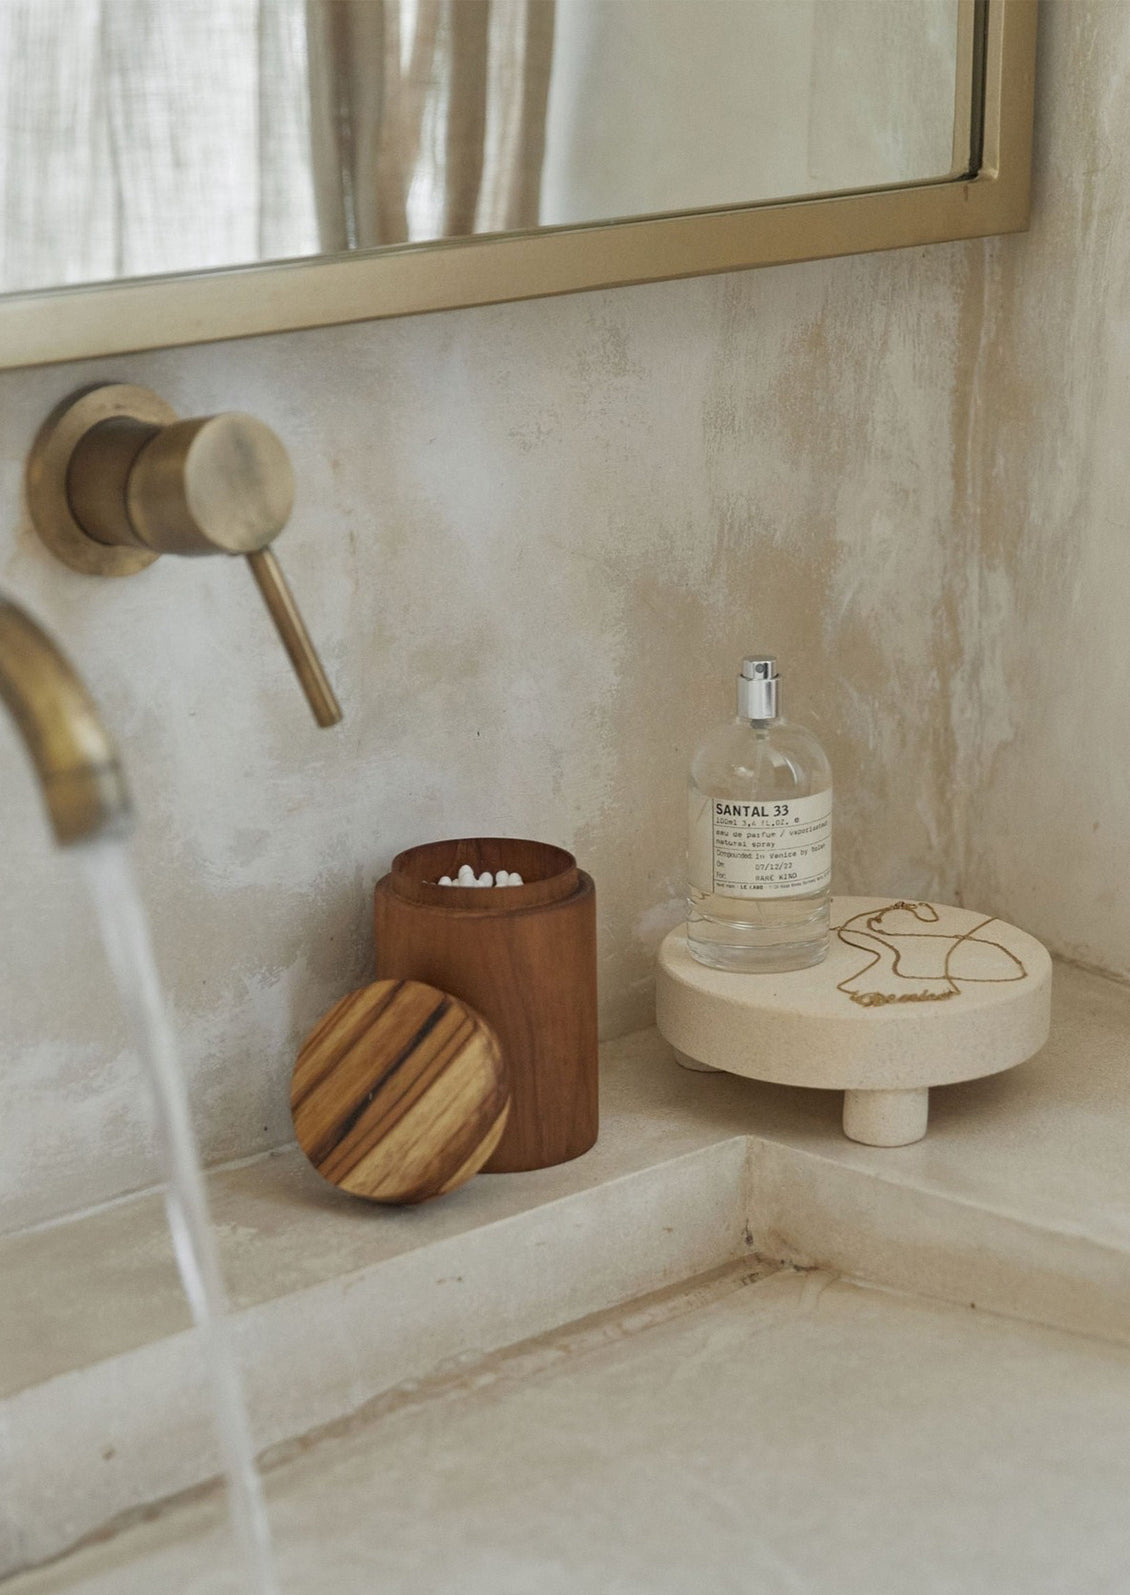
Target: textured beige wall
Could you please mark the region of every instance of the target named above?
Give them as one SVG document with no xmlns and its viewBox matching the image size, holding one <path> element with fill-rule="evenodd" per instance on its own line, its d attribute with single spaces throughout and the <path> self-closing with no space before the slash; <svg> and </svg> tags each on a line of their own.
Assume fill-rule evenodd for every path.
<svg viewBox="0 0 1130 1595">
<path fill-rule="evenodd" d="M 609 1032 L 650 1021 L 652 951 L 680 911 L 686 760 L 706 725 L 731 713 L 735 663 L 751 645 L 780 652 L 791 708 L 819 723 L 838 769 L 838 886 L 950 895 L 956 887 L 942 779 L 952 763 L 944 674 L 958 344 L 970 265 L 966 246 L 946 247 L 4 375 L 0 380 L 0 580 L 67 642 L 121 738 L 141 813 L 137 849 L 207 1158 L 232 1159 L 289 1138 L 286 1087 L 296 1042 L 322 1009 L 368 972 L 370 887 L 399 847 L 447 833 L 532 834 L 573 847 L 599 884 L 603 1018 Z M 149 382 L 186 413 L 245 407 L 275 426 L 294 452 L 300 501 L 282 553 L 345 705 L 345 726 L 328 734 L 313 728 L 243 569 L 217 562 L 163 561 L 139 578 L 104 584 L 66 572 L 39 547 L 19 507 L 23 455 L 42 416 L 62 394 L 99 377 Z M 16 737 L 0 724 L 0 786 L 6 815 L 0 953 L 4 1048 L 0 1150 L 0 1228 L 22 1224 L 153 1180 L 147 1101 L 70 862 L 52 851 Z"/>
<path fill-rule="evenodd" d="M 1034 221 L 1030 234 L 987 244 L 975 413 L 971 417 L 967 522 L 976 529 L 977 558 L 967 561 L 960 604 L 964 664 L 958 687 L 969 785 L 956 784 L 951 798 L 963 816 L 963 897 L 1015 919 L 1066 955 L 1130 977 L 1130 159 L 1130 4 L 1063 0 L 1042 6 Z"/>
</svg>

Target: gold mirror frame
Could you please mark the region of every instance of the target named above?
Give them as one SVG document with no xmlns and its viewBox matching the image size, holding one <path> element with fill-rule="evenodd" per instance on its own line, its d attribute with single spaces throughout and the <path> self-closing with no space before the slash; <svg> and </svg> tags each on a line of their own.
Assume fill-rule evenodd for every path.
<svg viewBox="0 0 1130 1595">
<path fill-rule="evenodd" d="M 16 367 L 551 295 L 1018 231 L 1028 225 L 1037 0 L 969 0 L 971 58 L 969 108 L 975 156 L 971 174 L 934 182 L 625 221 L 387 247 L 373 251 L 0 297 L 0 367 Z"/>
</svg>

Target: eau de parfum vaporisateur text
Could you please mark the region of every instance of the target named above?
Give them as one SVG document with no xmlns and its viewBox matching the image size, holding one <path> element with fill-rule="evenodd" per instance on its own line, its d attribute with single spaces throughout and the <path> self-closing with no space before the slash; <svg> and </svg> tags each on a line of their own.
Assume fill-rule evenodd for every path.
<svg viewBox="0 0 1130 1595">
<path fill-rule="evenodd" d="M 694 755 L 689 776 L 688 947 L 696 960 L 716 968 L 738 971 L 784 971 L 818 964 L 827 953 L 830 909 L 832 776 L 827 758 L 813 734 L 780 714 L 779 681 L 774 658 L 756 654 L 743 660 L 738 681 L 738 718 L 710 733 Z"/>
</svg>

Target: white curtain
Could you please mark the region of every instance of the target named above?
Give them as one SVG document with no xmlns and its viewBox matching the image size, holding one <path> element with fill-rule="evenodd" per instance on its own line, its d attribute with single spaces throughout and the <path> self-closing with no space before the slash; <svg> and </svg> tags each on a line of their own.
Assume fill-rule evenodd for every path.
<svg viewBox="0 0 1130 1595">
<path fill-rule="evenodd" d="M 38 0 L 0 0 L 0 289 L 8 290 L 222 266 L 315 251 L 319 247 L 312 173 L 304 0 Z"/>
<path fill-rule="evenodd" d="M 536 225 L 553 20 L 554 0 L 0 0 L 0 292 L 198 270 L 415 239 Z"/>
<path fill-rule="evenodd" d="M 537 226 L 556 0 L 309 0 L 309 29 L 317 193 L 323 248 L 335 249 Z"/>
</svg>

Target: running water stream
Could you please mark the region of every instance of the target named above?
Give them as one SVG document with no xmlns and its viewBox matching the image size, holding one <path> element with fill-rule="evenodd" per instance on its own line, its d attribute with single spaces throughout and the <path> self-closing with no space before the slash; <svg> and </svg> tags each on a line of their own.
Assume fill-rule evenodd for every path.
<svg viewBox="0 0 1130 1595">
<path fill-rule="evenodd" d="M 166 1205 L 177 1263 L 206 1358 L 229 1492 L 232 1519 L 242 1553 L 246 1595 L 279 1595 L 264 1498 L 227 1313 L 227 1302 L 183 1077 L 178 1064 L 175 1043 L 156 968 L 146 916 L 136 886 L 127 845 L 118 841 L 100 841 L 74 849 L 96 912 L 108 958 L 137 1047 L 149 1075 L 155 1102 L 159 1147 L 166 1184 Z"/>
</svg>

